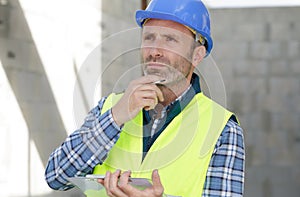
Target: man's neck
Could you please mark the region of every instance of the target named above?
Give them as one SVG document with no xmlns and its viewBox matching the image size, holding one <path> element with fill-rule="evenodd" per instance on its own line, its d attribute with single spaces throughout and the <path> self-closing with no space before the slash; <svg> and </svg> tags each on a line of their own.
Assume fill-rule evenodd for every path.
<svg viewBox="0 0 300 197">
<path fill-rule="evenodd" d="M 164 101 L 163 102 L 159 102 L 164 106 L 167 106 L 174 101 L 190 86 L 190 82 L 186 80 L 185 80 L 180 83 L 177 83 L 177 84 L 173 86 L 171 85 L 163 86 L 159 86 L 162 92 L 164 97 Z"/>
</svg>

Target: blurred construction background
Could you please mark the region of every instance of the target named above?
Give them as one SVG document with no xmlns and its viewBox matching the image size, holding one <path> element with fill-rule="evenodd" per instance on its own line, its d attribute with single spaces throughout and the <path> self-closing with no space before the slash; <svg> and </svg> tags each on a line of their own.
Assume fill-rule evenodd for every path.
<svg viewBox="0 0 300 197">
<path fill-rule="evenodd" d="M 0 0 L 0 175 L 0 197 L 56 196 L 75 197 L 83 196 L 77 188 L 66 192 L 51 191 L 44 180 L 44 169 L 49 155 L 65 138 L 69 134 L 79 127 L 85 114 L 96 104 L 100 97 L 113 90 L 118 91 L 126 87 L 128 81 L 140 74 L 139 65 L 139 40 L 140 30 L 135 26 L 134 11 L 143 8 L 148 1 L 138 0 Z M 215 44 L 211 57 L 207 58 L 198 68 L 203 80 L 203 90 L 237 114 L 244 129 L 246 149 L 246 174 L 245 197 L 266 197 L 299 196 L 300 192 L 300 12 L 300 0 L 282 1 L 247 1 L 242 5 L 228 1 L 205 1 L 210 10 L 212 26 L 212 34 Z M 214 83 L 219 80 L 223 82 L 223 86 Z"/>
</svg>

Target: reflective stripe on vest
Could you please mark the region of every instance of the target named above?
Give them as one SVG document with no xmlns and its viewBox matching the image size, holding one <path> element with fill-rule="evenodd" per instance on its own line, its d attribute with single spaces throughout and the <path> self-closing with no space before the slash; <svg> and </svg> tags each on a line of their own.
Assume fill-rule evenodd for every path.
<svg viewBox="0 0 300 197">
<path fill-rule="evenodd" d="M 105 174 L 107 170 L 113 172 L 117 169 L 124 171 L 131 170 L 131 177 L 138 177 L 151 179 L 151 174 L 154 169 L 158 169 L 164 189 L 164 193 L 176 196 L 183 196 L 188 197 L 201 196 L 210 160 L 216 143 L 228 120 L 233 114 L 205 96 L 202 92 L 195 95 L 188 105 L 176 116 L 155 141 L 142 162 L 143 148 L 143 115 L 141 111 L 133 120 L 126 123 L 123 128 L 120 137 L 109 153 L 108 156 L 102 165 L 97 165 L 94 169 L 94 174 Z M 113 106 L 119 99 L 122 95 L 111 94 L 107 99 L 103 107 L 102 114 Z"/>
</svg>

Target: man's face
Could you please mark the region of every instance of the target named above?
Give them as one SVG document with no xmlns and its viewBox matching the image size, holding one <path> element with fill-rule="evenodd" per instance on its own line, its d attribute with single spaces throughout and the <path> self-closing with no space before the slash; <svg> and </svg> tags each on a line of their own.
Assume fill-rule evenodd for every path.
<svg viewBox="0 0 300 197">
<path fill-rule="evenodd" d="M 190 80 L 192 73 L 194 68 L 191 62 L 193 54 L 193 46 L 194 40 L 192 32 L 182 25 L 178 23 L 172 21 L 153 19 L 147 21 L 143 28 L 142 39 L 142 49 L 141 49 L 143 64 L 143 71 L 145 75 L 157 75 L 167 80 L 165 84 L 169 84 L 169 85 L 177 83 L 183 80 Z"/>
</svg>

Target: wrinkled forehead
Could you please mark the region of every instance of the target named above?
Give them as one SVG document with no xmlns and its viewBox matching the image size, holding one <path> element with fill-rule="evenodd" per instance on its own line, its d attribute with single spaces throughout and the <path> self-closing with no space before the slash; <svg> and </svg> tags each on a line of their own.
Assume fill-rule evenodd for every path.
<svg viewBox="0 0 300 197">
<path fill-rule="evenodd" d="M 179 23 L 173 21 L 156 19 L 149 19 L 144 23 L 143 30 L 143 34 L 146 33 L 171 33 L 180 35 L 185 36 L 194 37 L 194 34 L 185 26 Z"/>
</svg>

